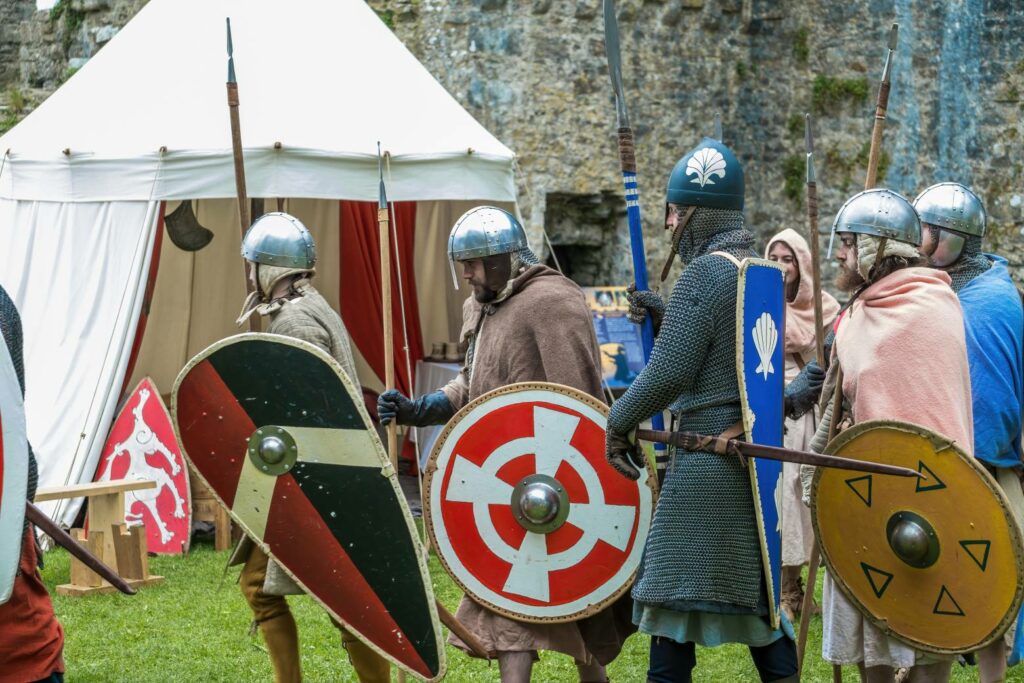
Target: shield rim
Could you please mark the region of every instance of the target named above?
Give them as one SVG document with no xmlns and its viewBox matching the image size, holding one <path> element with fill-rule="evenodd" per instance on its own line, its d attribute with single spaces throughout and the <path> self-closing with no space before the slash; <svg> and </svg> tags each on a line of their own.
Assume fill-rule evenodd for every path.
<svg viewBox="0 0 1024 683">
<path fill-rule="evenodd" d="M 871 624 L 887 635 L 918 649 L 935 654 L 958 654 L 983 648 L 1002 637 L 1009 625 L 1016 621 L 1024 598 L 1024 533 L 1018 525 L 1005 495 L 997 483 L 976 458 L 967 454 L 957 443 L 926 427 L 914 423 L 891 420 L 871 420 L 856 424 L 836 435 L 827 445 L 824 452 L 831 455 L 858 436 L 877 429 L 889 429 L 912 433 L 934 441 L 938 438 L 977 474 L 996 499 L 1010 530 L 1011 544 L 1015 551 L 1017 578 L 1015 598 L 1010 608 L 988 635 L 978 643 L 956 648 L 939 647 L 898 632 L 891 628 L 886 621 L 875 616 L 853 593 L 835 567 L 827 547 L 819 542 L 821 555 L 831 575 L 835 577 L 834 583 L 844 595 Z M 824 473 L 821 468 L 816 468 L 811 488 L 810 505 L 812 524 L 816 539 L 821 539 L 818 512 L 818 485 Z"/>
<path fill-rule="evenodd" d="M 745 364 L 744 348 L 745 329 L 742 303 L 746 284 L 746 272 L 751 265 L 767 267 L 779 271 L 784 277 L 785 269 L 780 265 L 767 259 L 748 257 L 739 262 L 736 315 L 736 365 L 743 425 L 746 438 L 752 433 L 755 417 L 751 414 L 744 370 Z M 774 592 L 774 573 L 771 563 L 760 493 L 755 459 L 747 458 L 747 467 L 752 491 L 764 579 L 771 627 L 776 630 L 781 627 L 780 605 L 776 602 Z M 780 342 L 784 340 L 785 320 L 783 315 Z M 785 311 L 785 291 L 783 286 L 783 311 Z"/>
<path fill-rule="evenodd" d="M 13 553 L 9 562 L 0 562 L 0 606 L 10 599 L 18 571 L 23 543 L 25 506 L 27 491 L 29 464 L 29 447 L 24 402 L 11 354 L 1 334 L 0 336 L 0 374 L 5 376 L 5 392 L 12 401 L 13 415 L 5 417 L 0 426 L 0 439 L 3 443 L 3 489 L 0 493 L 0 521 L 6 523 L 0 529 L 0 542 L 9 543 Z M 9 444 L 3 437 L 4 433 L 23 436 L 15 443 Z"/>
<path fill-rule="evenodd" d="M 538 390 L 545 390 L 571 397 L 598 411 L 606 418 L 610 409 L 606 404 L 583 392 L 568 386 L 547 382 L 521 382 L 500 387 L 484 394 L 469 402 L 450 419 L 436 439 L 424 470 L 423 487 L 423 519 L 431 544 L 441 565 L 449 576 L 469 598 L 490 610 L 519 622 L 545 624 L 566 623 L 582 619 L 597 613 L 620 598 L 631 589 L 642 564 L 642 554 L 637 566 L 619 588 L 602 600 L 567 615 L 543 617 L 522 614 L 497 605 L 477 595 L 453 572 L 437 541 L 435 530 L 431 492 L 437 467 L 437 460 L 449 436 L 467 414 L 490 399 L 507 394 Z M 652 521 L 658 495 L 655 471 L 649 459 L 645 457 L 645 469 L 648 475 L 643 485 L 636 481 L 638 486 L 646 486 L 651 492 L 651 517 Z M 649 530 L 649 524 L 647 530 L 638 525 L 637 542 L 645 546 Z"/>
<path fill-rule="evenodd" d="M 425 678 L 394 658 L 364 635 L 358 627 L 343 619 L 320 600 L 289 568 L 279 561 L 262 539 L 256 539 L 245 525 L 227 505 L 196 467 L 196 475 L 210 490 L 219 504 L 252 542 L 266 554 L 312 599 L 329 615 L 355 635 L 361 642 L 397 668 L 416 679 L 432 683 L 442 680 L 447 672 L 447 658 L 445 644 L 437 610 L 437 601 L 426 560 L 426 554 L 402 492 L 397 481 L 397 473 L 388 458 L 361 399 L 357 400 L 354 385 L 337 361 L 315 345 L 295 338 L 267 333 L 248 332 L 231 336 L 213 343 L 194 356 L 179 373 L 175 380 L 172 392 L 172 423 L 184 458 L 194 467 L 181 438 L 177 416 L 178 392 L 182 382 L 194 367 L 222 348 L 246 341 L 266 341 L 292 346 L 311 353 L 335 371 L 350 397 L 363 422 L 382 464 L 381 472 L 390 482 L 401 507 L 410 536 L 414 541 L 416 559 L 425 590 L 428 610 L 434 631 L 439 660 L 438 673 L 432 678 Z"/>
<path fill-rule="evenodd" d="M 97 463 L 96 472 L 93 476 L 94 481 L 99 471 L 114 427 L 125 413 L 132 397 L 136 395 L 141 387 L 148 381 L 153 389 L 161 410 L 172 430 L 183 466 L 185 490 L 182 494 L 186 502 L 186 519 L 188 523 L 188 528 L 191 529 L 193 518 L 191 490 L 191 466 L 184 453 L 184 449 L 177 431 L 176 423 L 163 399 L 155 382 L 150 375 L 145 375 L 138 382 L 119 407 L 117 413 L 107 433 L 107 439 L 104 444 L 100 459 Z M 181 552 L 149 551 L 159 555 L 187 555 L 191 547 L 191 532 L 190 532 Z M 172 393 L 172 400 L 176 399 L 176 394 Z"/>
</svg>

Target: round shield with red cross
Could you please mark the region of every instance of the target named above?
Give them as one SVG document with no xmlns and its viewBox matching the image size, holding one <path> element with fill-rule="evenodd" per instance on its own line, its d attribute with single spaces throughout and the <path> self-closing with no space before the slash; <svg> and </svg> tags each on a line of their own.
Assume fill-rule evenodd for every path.
<svg viewBox="0 0 1024 683">
<path fill-rule="evenodd" d="M 558 622 L 574 620 L 593 614 L 622 595 L 631 585 L 640 562 L 653 511 L 655 479 L 648 463 L 635 483 L 619 475 L 604 459 L 607 406 L 584 393 L 558 384 L 522 383 L 497 389 L 469 403 L 449 422 L 435 444 L 427 469 L 425 517 L 433 546 L 451 576 L 474 600 L 510 618 L 530 622 Z"/>
</svg>

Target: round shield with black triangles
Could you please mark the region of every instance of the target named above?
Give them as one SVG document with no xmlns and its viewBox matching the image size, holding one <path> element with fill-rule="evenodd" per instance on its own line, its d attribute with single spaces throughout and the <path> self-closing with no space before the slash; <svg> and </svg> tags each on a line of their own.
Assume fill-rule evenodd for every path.
<svg viewBox="0 0 1024 683">
<path fill-rule="evenodd" d="M 449 422 L 437 440 L 426 469 L 424 514 L 433 546 L 452 578 L 476 601 L 505 616 L 527 622 L 561 622 L 585 617 L 603 608 L 629 589 L 638 568 L 652 516 L 655 478 L 648 462 L 637 482 L 628 481 L 607 464 L 604 457 L 607 406 L 576 389 L 549 383 L 520 383 L 497 389 L 470 402 Z"/>
<path fill-rule="evenodd" d="M 813 523 L 823 557 L 836 584 L 872 623 L 885 632 L 921 650 L 946 654 L 978 650 L 1002 636 L 1019 612 L 1024 586 L 1024 548 L 1022 534 L 1002 490 L 981 464 L 943 436 L 914 424 L 878 420 L 861 423 L 841 433 L 826 447 L 829 454 L 912 468 L 925 476 L 919 479 L 817 468 L 811 498 Z"/>
<path fill-rule="evenodd" d="M 24 515 L 25 511 L 29 460 L 24 407 L 19 381 L 8 348 L 0 335 L 0 604 L 5 603 L 11 595 L 20 559 L 24 533 Z"/>
<path fill-rule="evenodd" d="M 175 431 L 190 463 L 234 519 L 307 592 L 350 631 L 397 666 L 420 679 L 435 681 L 444 676 L 445 656 L 425 555 L 394 471 L 365 410 L 360 394 L 336 361 L 311 344 L 278 335 L 242 334 L 216 343 L 193 358 L 176 379 L 172 400 Z"/>
</svg>

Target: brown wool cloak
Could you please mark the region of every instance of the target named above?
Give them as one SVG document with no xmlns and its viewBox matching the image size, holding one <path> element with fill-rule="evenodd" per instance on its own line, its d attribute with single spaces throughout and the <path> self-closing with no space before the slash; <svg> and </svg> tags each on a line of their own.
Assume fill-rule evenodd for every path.
<svg viewBox="0 0 1024 683">
<path fill-rule="evenodd" d="M 540 381 L 559 383 L 575 388 L 603 401 L 599 349 L 590 312 L 581 289 L 568 278 L 542 264 L 529 267 L 513 280 L 511 296 L 496 304 L 481 304 L 471 297 L 464 303 L 462 339 L 475 338 L 471 369 L 465 366 L 457 377 L 442 389 L 456 410 L 489 391 L 517 382 Z M 593 616 L 574 622 L 555 624 L 533 624 L 516 621 L 492 612 L 464 596 L 456 615 L 481 641 L 489 652 L 544 650 L 558 651 L 585 662 L 606 664 L 617 656 L 625 640 L 635 629 L 631 622 L 631 602 L 627 593 L 622 599 Z M 448 642 L 469 651 L 461 640 L 451 635 Z"/>
</svg>

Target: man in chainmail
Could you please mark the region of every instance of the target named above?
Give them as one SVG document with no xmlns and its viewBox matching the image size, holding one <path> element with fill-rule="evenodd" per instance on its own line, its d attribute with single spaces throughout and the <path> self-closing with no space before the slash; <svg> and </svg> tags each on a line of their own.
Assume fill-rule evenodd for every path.
<svg viewBox="0 0 1024 683">
<path fill-rule="evenodd" d="M 635 319 L 649 310 L 658 331 L 649 364 L 612 408 L 608 420 L 607 459 L 623 476 L 638 478 L 638 456 L 628 435 L 642 422 L 667 408 L 671 411 L 675 429 L 736 438 L 742 436 L 741 407 L 736 366 L 736 308 L 739 260 L 754 256 L 754 236 L 745 228 L 742 211 L 744 194 L 743 171 L 733 152 L 719 141 L 707 138 L 678 162 L 669 178 L 666 228 L 672 230 L 672 248 L 685 265 L 665 306 L 654 293 L 640 291 L 630 294 Z M 652 637 L 647 680 L 653 683 L 687 683 L 696 664 L 695 644 L 711 647 L 727 643 L 746 643 L 762 681 L 797 681 L 797 660 L 791 624 L 784 616 L 781 630 L 770 627 L 753 497 L 748 471 L 738 460 L 707 452 L 676 452 L 672 454 L 657 504 L 638 579 L 632 591 L 635 624 Z"/>
<path fill-rule="evenodd" d="M 880 419 L 917 423 L 967 447 L 972 443 L 971 388 L 961 310 L 947 274 L 929 267 L 916 249 L 921 243 L 921 222 L 911 203 L 893 191 L 878 188 L 859 193 L 844 203 L 833 224 L 833 238 L 839 241 L 837 286 L 854 294 L 837 322 L 830 366 L 822 395 L 822 416 L 810 448 L 822 453 L 835 420 L 837 432 L 854 424 Z M 826 573 L 823 587 L 822 656 L 833 664 L 858 666 L 864 683 L 891 683 L 897 669 L 908 669 L 907 680 L 916 683 L 941 683 L 949 680 L 953 656 L 924 653 L 882 632 L 851 603 L 835 583 L 842 578 Z M 805 503 L 809 500 L 814 467 L 801 466 Z M 924 366 L 944 369 L 941 382 L 921 381 Z M 841 414 L 833 414 L 834 394 L 839 392 Z M 928 349 L 927 360 L 921 359 L 921 349 Z"/>
<path fill-rule="evenodd" d="M 454 225 L 449 241 L 449 256 L 453 277 L 457 262 L 474 293 L 464 303 L 462 337 L 468 344 L 467 359 L 457 378 L 438 390 L 412 401 L 394 389 L 381 394 L 377 411 L 382 421 L 414 426 L 442 425 L 467 403 L 492 390 L 518 382 L 544 381 L 566 385 L 602 400 L 600 353 L 589 309 L 579 287 L 561 274 L 539 263 L 528 245 L 524 229 L 511 213 L 492 207 L 477 207 L 464 214 Z M 607 681 L 605 666 L 617 656 L 626 638 L 633 630 L 629 621 L 629 602 L 627 596 L 590 617 L 571 622 L 538 624 L 515 621 L 464 597 L 455 616 L 498 661 L 502 683 L 528 683 L 540 650 L 558 651 L 574 658 L 580 682 L 595 683 Z M 449 642 L 472 654 L 460 639 L 450 635 Z"/>
<path fill-rule="evenodd" d="M 52 604 L 39 570 L 42 562 L 33 527 L 26 520 L 19 566 L 10 598 L 0 606 L 0 683 L 22 683 L 26 681 L 44 681 L 48 683 L 61 683 L 65 669 L 63 658 L 64 632 L 56 618 Z M 23 397 L 25 389 L 22 328 L 19 313 L 6 291 L 0 286 L 0 330 L 14 366 Z M 38 483 L 38 466 L 30 445 L 28 446 L 29 464 L 27 488 L 27 499 L 33 501 Z"/>
<path fill-rule="evenodd" d="M 974 429 L 974 454 L 997 480 L 1009 499 L 1019 522 L 1024 522 L 1024 497 L 1021 486 L 1021 413 L 1024 402 L 1024 374 L 1022 364 L 1024 349 L 1024 313 L 1016 287 L 1010 277 L 1005 259 L 981 252 L 986 225 L 986 214 L 981 201 L 971 190 L 957 183 L 939 183 L 924 190 L 913 203 L 922 220 L 923 236 L 921 250 L 932 266 L 943 270 L 951 276 L 953 291 L 957 293 L 963 312 L 972 390 Z M 1010 628 L 1005 635 L 978 653 L 978 664 L 982 682 L 1003 681 L 1006 671 L 1008 647 L 1012 646 L 1014 629 Z"/>
<path fill-rule="evenodd" d="M 240 326 L 255 313 L 270 319 L 266 332 L 295 338 L 315 345 L 336 360 L 350 379 L 359 386 L 347 331 L 339 316 L 312 284 L 316 264 L 315 246 L 308 230 L 297 218 L 284 212 L 267 213 L 255 221 L 242 240 L 242 255 L 249 263 L 250 280 L 253 288 L 237 321 Z M 247 536 L 243 536 L 229 563 L 243 565 L 239 583 L 242 593 L 253 612 L 255 622 L 264 637 L 277 683 L 296 683 L 301 680 L 301 667 L 296 624 L 284 595 L 304 594 L 301 588 Z M 390 666 L 388 662 L 332 619 L 360 683 L 386 683 L 390 681 Z"/>
</svg>

